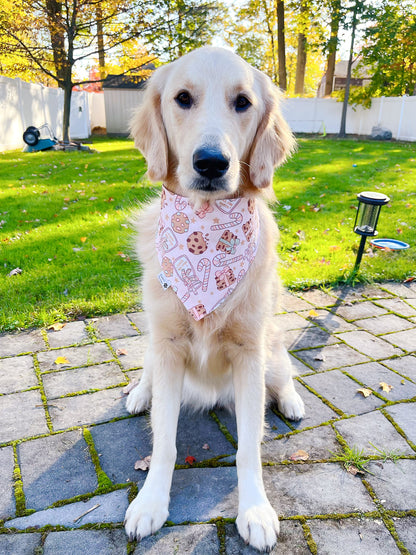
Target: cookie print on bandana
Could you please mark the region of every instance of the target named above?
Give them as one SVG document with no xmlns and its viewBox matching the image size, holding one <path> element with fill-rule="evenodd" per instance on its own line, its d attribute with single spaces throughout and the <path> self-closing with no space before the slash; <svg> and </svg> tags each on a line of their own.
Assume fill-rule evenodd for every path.
<svg viewBox="0 0 416 555">
<path fill-rule="evenodd" d="M 208 244 L 201 231 L 195 231 L 189 235 L 187 239 L 187 247 L 190 253 L 197 255 L 203 254 L 208 248 Z"/>
<path fill-rule="evenodd" d="M 196 211 L 187 198 L 172 193 L 163 187 L 162 191 L 160 219 L 156 240 L 157 253 L 162 272 L 158 276 L 165 290 L 172 289 L 176 294 L 194 320 L 201 320 L 219 307 L 222 303 L 235 289 L 248 272 L 257 252 L 259 237 L 259 226 L 258 211 L 255 199 L 240 198 L 219 200 L 212 203 L 204 202 Z"/>
</svg>

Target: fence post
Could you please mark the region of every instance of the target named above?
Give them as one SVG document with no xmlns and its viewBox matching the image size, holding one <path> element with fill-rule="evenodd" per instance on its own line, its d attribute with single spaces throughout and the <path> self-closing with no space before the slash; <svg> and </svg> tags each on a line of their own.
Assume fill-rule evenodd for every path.
<svg viewBox="0 0 416 555">
<path fill-rule="evenodd" d="M 396 140 L 400 140 L 400 135 L 403 117 L 404 109 L 405 97 L 406 99 L 407 95 L 403 95 L 402 97 L 401 110 L 399 120 L 398 128 L 396 138 Z"/>
</svg>

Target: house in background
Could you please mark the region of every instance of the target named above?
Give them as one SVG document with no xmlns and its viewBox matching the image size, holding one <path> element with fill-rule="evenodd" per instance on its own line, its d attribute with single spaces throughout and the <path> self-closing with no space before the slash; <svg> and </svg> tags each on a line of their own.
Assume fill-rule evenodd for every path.
<svg viewBox="0 0 416 555">
<path fill-rule="evenodd" d="M 332 91 L 337 91 L 344 90 L 346 85 L 348 62 L 347 60 L 340 60 L 335 66 L 333 82 L 332 87 Z M 371 77 L 368 72 L 368 68 L 362 67 L 358 68 L 360 60 L 353 61 L 352 69 L 351 86 L 360 87 L 364 87 L 370 83 Z M 326 81 L 326 74 L 324 74 L 318 86 L 317 95 L 318 98 L 324 98 L 325 85 Z"/>
<path fill-rule="evenodd" d="M 108 75 L 103 82 L 104 99 L 105 105 L 106 126 L 107 134 L 123 135 L 127 135 L 131 120 L 134 112 L 142 101 L 144 87 L 146 82 L 147 78 L 137 75 Z"/>
</svg>

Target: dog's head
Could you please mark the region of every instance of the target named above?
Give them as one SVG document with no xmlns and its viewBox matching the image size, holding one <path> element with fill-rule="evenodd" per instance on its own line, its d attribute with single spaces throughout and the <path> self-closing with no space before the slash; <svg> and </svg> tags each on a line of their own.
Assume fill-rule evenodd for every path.
<svg viewBox="0 0 416 555">
<path fill-rule="evenodd" d="M 136 145 L 143 153 L 147 161 L 149 178 L 155 181 L 162 181 L 175 192 L 207 200 L 229 196 L 248 188 L 263 189 L 271 184 L 274 168 L 283 162 L 294 146 L 294 139 L 280 111 L 280 92 L 264 74 L 256 70 L 232 52 L 222 48 L 204 47 L 184 56 L 176 61 L 157 69 L 150 79 L 145 91 L 143 101 L 133 119 L 132 132 Z"/>
</svg>

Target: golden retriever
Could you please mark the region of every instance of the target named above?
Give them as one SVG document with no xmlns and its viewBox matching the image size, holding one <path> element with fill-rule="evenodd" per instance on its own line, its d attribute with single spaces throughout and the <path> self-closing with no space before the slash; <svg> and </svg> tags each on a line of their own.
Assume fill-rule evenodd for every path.
<svg viewBox="0 0 416 555">
<path fill-rule="evenodd" d="M 274 323 L 275 304 L 278 290 L 276 270 L 276 251 L 277 229 L 273 217 L 262 198 L 261 191 L 270 188 L 275 167 L 283 162 L 294 148 L 294 139 L 279 109 L 280 93 L 268 78 L 226 48 L 202 47 L 157 70 L 150 79 L 141 104 L 132 122 L 132 135 L 147 161 L 149 179 L 164 182 L 163 198 L 149 204 L 139 215 L 137 250 L 143 266 L 143 301 L 149 324 L 149 345 L 140 384 L 129 393 L 126 405 L 130 413 L 138 413 L 150 407 L 153 436 L 153 451 L 150 469 L 145 483 L 126 513 L 125 526 L 128 537 L 140 539 L 158 530 L 168 518 L 169 495 L 176 456 L 176 431 L 181 402 L 198 408 L 216 405 L 235 406 L 238 433 L 237 470 L 239 494 L 237 528 L 245 542 L 260 550 L 270 550 L 275 543 L 279 530 L 278 518 L 267 497 L 263 486 L 260 448 L 263 434 L 265 404 L 269 400 L 276 401 L 281 412 L 290 419 L 297 420 L 304 416 L 304 406 L 293 385 L 291 363 Z M 180 296 L 173 283 L 173 264 L 159 258 L 156 245 L 165 229 L 161 216 L 167 194 L 178 209 L 176 231 L 185 239 L 178 247 L 184 254 L 192 239 L 206 253 L 208 239 L 197 231 L 185 242 L 193 221 L 201 224 L 206 213 L 215 210 L 225 213 L 224 220 L 214 218 L 212 227 L 223 233 L 218 243 L 209 243 L 218 269 L 215 276 L 217 288 L 225 296 L 206 314 L 203 306 L 189 310 Z M 238 211 L 231 213 L 237 202 L 256 214 L 255 243 L 250 244 L 253 228 L 242 241 L 234 234 L 239 218 Z M 175 281 L 184 281 L 199 294 L 209 285 L 183 255 Z M 223 261 L 227 257 L 243 264 L 250 258 L 250 266 L 238 274 Z M 233 255 L 237 244 L 252 246 L 251 257 L 246 254 Z M 186 205 L 191 215 L 180 212 Z M 158 275 L 165 269 L 162 285 Z"/>
</svg>

